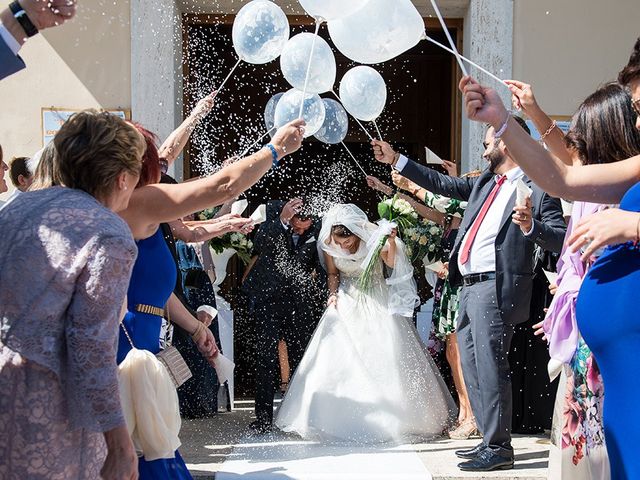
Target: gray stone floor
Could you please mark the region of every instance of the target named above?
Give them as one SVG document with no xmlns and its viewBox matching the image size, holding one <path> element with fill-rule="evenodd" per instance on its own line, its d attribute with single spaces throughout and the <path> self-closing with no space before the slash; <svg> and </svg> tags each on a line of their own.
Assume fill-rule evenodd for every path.
<svg viewBox="0 0 640 480">
<path fill-rule="evenodd" d="M 212 419 L 198 420 L 184 420 L 181 434 L 182 444 L 180 450 L 190 470 L 197 480 L 212 480 L 227 457 L 233 453 L 235 445 L 246 441 L 246 427 L 253 419 L 251 402 L 237 402 L 235 411 L 231 413 L 223 413 Z M 461 472 L 457 467 L 459 461 L 454 454 L 454 450 L 475 445 L 478 440 L 456 441 L 448 439 L 441 439 L 425 444 L 415 444 L 410 446 L 417 454 L 435 480 L 482 479 L 522 480 L 547 479 L 548 452 L 549 446 L 548 438 L 532 436 L 518 436 L 513 439 L 516 456 L 516 466 L 513 470 L 483 474 Z M 252 442 L 266 444 L 270 442 L 295 439 L 295 437 L 277 433 L 269 436 L 253 437 Z"/>
</svg>

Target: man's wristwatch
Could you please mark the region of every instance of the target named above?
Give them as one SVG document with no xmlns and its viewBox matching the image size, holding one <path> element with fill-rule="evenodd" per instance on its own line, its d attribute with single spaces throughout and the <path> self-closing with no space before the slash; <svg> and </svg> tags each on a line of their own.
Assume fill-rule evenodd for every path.
<svg viewBox="0 0 640 480">
<path fill-rule="evenodd" d="M 38 34 L 39 32 L 36 26 L 32 22 L 25 11 L 22 7 L 17 0 L 10 3 L 9 8 L 17 22 L 18 22 L 24 31 L 27 37 L 32 37 Z"/>
</svg>

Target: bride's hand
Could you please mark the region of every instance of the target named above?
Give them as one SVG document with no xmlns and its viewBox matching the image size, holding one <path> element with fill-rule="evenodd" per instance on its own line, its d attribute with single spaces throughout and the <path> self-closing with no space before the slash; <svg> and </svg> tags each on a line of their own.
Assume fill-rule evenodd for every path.
<svg viewBox="0 0 640 480">
<path fill-rule="evenodd" d="M 337 294 L 331 294 L 328 299 L 327 302 L 327 308 L 332 307 L 336 307 L 337 305 Z"/>
<path fill-rule="evenodd" d="M 395 239 L 397 238 L 397 228 L 393 228 L 391 232 L 388 237 L 388 242 L 391 243 L 395 243 Z"/>
</svg>

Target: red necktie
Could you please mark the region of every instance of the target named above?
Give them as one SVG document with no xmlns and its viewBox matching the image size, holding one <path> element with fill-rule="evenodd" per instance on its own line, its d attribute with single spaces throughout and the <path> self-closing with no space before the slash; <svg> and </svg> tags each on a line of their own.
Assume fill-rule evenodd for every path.
<svg viewBox="0 0 640 480">
<path fill-rule="evenodd" d="M 472 246 L 478 231 L 488 211 L 499 191 L 507 176 L 502 175 L 496 180 L 496 184 L 485 201 L 479 213 L 471 227 L 469 234 L 467 237 L 465 242 L 460 251 L 460 263 L 463 264 L 467 263 Z"/>
</svg>

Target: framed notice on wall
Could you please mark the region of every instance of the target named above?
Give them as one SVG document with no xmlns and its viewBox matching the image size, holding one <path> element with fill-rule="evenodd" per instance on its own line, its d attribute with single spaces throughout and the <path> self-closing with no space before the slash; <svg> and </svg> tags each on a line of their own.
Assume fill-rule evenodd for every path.
<svg viewBox="0 0 640 480">
<path fill-rule="evenodd" d="M 47 145 L 52 139 L 69 117 L 83 109 L 71 109 L 50 107 L 41 109 L 42 113 L 42 139 L 43 147 Z M 129 120 L 131 116 L 130 114 L 130 110 L 114 109 L 115 110 L 104 110 L 110 113 L 118 116 L 123 119 Z"/>
</svg>

